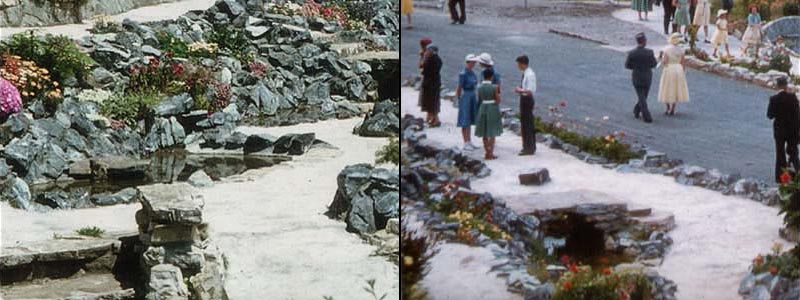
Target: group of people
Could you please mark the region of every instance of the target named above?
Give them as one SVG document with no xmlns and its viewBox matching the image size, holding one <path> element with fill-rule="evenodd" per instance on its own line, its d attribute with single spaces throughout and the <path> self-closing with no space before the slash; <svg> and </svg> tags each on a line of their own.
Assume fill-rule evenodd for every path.
<svg viewBox="0 0 800 300">
<path fill-rule="evenodd" d="M 465 0 L 448 0 L 448 5 L 451 16 L 451 24 L 464 24 L 466 20 L 466 5 Z M 407 24 L 405 29 L 413 29 L 411 15 L 413 11 L 413 0 L 401 0 L 401 14 L 406 15 L 407 19 Z M 456 10 L 456 6 L 460 7 Z"/>
<path fill-rule="evenodd" d="M 689 28 L 693 26 L 697 29 L 703 28 L 703 42 L 713 44 L 713 56 L 716 56 L 718 48 L 724 46 L 729 57 L 730 51 L 728 45 L 728 34 L 732 25 L 728 19 L 728 15 L 733 6 L 733 0 L 722 0 L 722 9 L 717 11 L 715 24 L 717 29 L 710 41 L 708 28 L 711 20 L 711 5 L 708 0 L 656 0 L 655 4 L 663 6 L 664 10 L 664 18 L 663 23 L 665 36 L 670 34 L 670 23 L 673 33 L 678 32 L 684 34 L 684 41 L 688 40 Z M 746 56 L 747 50 L 754 48 L 757 54 L 762 38 L 761 29 L 762 21 L 757 6 L 752 5 L 748 8 L 750 12 L 747 18 L 747 27 L 742 39 L 742 53 Z M 647 20 L 647 13 L 652 10 L 651 0 L 632 0 L 632 9 L 638 12 L 640 20 Z"/>
<path fill-rule="evenodd" d="M 473 151 L 479 148 L 471 142 L 472 133 L 472 126 L 475 126 L 474 135 L 483 139 L 484 158 L 488 160 L 496 159 L 495 148 L 495 138 L 502 134 L 503 129 L 500 108 L 502 84 L 501 76 L 494 68 L 494 62 L 490 54 L 482 53 L 478 55 L 470 54 L 465 57 L 465 68 L 459 74 L 455 97 L 458 101 L 458 112 L 457 125 L 461 130 L 465 151 Z M 422 83 L 420 91 L 419 105 L 422 111 L 426 113 L 426 123 L 431 127 L 442 126 L 438 116 L 441 104 L 440 96 L 441 82 L 440 72 L 442 65 L 441 59 L 438 55 L 438 47 L 432 44 L 431 39 L 425 38 L 420 41 L 420 56 L 419 67 L 422 71 Z M 525 54 L 516 58 L 517 65 L 523 76 L 519 86 L 515 87 L 514 92 L 520 96 L 520 109 L 522 144 L 522 149 L 518 155 L 534 155 L 536 150 L 534 121 L 533 117 L 534 101 L 534 95 L 536 91 L 536 75 L 530 67 L 530 60 Z M 480 64 L 482 71 L 476 74 L 475 66 Z"/>
</svg>

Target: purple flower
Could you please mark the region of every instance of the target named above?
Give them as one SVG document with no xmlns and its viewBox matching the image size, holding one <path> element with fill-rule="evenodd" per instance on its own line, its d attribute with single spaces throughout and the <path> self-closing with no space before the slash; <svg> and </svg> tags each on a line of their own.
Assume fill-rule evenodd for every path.
<svg viewBox="0 0 800 300">
<path fill-rule="evenodd" d="M 20 94 L 17 88 L 10 82 L 0 77 L 0 111 L 3 114 L 8 115 L 19 112 L 21 108 L 22 102 Z"/>
</svg>

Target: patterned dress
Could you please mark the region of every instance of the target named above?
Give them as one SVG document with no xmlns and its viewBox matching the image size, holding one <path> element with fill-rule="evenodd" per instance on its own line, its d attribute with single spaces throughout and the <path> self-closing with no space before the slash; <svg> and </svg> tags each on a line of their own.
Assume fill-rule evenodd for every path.
<svg viewBox="0 0 800 300">
<path fill-rule="evenodd" d="M 689 6 L 687 0 L 678 0 L 678 4 L 675 11 L 673 19 L 673 23 L 678 26 L 684 26 L 690 24 L 689 19 L 689 10 L 688 12 Z"/>
<path fill-rule="evenodd" d="M 21 110 L 22 102 L 20 94 L 17 88 L 10 82 L 0 77 L 0 117 L 5 117 L 18 112 Z"/>
<path fill-rule="evenodd" d="M 478 112 L 475 135 L 479 137 L 495 137 L 502 134 L 502 123 L 499 106 L 495 101 L 495 92 L 498 88 L 493 83 L 484 80 L 478 88 L 478 98 L 481 103 Z"/>
<path fill-rule="evenodd" d="M 632 5 L 632 9 L 639 12 L 647 12 L 652 11 L 652 5 L 650 1 L 648 0 L 632 0 L 631 5 Z"/>
</svg>

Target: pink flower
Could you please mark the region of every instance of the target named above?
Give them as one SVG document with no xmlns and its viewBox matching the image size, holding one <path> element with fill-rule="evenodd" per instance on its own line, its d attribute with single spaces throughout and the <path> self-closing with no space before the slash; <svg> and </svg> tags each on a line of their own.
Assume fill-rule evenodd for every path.
<svg viewBox="0 0 800 300">
<path fill-rule="evenodd" d="M 21 108 L 22 104 L 22 100 L 19 92 L 17 88 L 10 82 L 0 77 L 0 113 L 3 114 L 8 115 L 19 112 Z"/>
</svg>

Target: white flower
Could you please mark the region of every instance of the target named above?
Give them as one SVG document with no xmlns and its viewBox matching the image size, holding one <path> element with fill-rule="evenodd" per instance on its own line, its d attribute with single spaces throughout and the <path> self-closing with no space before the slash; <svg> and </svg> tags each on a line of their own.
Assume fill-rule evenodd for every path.
<svg viewBox="0 0 800 300">
<path fill-rule="evenodd" d="M 99 104 L 110 98 L 113 94 L 112 92 L 100 89 L 88 89 L 80 92 L 77 97 L 80 102 L 88 101 L 95 102 Z"/>
<path fill-rule="evenodd" d="M 585 120 L 587 122 L 588 122 L 592 119 L 590 117 L 586 117 Z"/>
<path fill-rule="evenodd" d="M 608 121 L 609 119 L 609 117 L 608 116 L 604 116 L 602 119 L 604 120 L 602 121 Z"/>
</svg>

